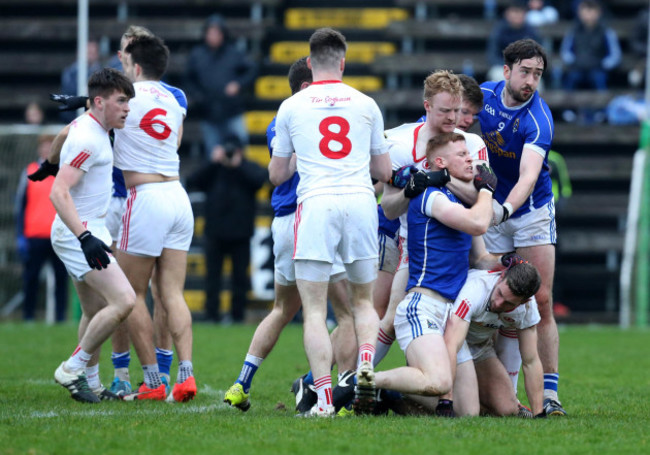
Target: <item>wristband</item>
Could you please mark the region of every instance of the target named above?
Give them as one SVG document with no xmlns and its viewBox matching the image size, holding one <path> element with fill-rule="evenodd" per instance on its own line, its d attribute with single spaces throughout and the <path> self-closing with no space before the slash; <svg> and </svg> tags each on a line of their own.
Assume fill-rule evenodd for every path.
<svg viewBox="0 0 650 455">
<path fill-rule="evenodd" d="M 502 205 L 504 209 L 504 213 L 503 220 L 501 221 L 506 221 L 512 214 L 513 213 L 513 209 L 512 204 L 508 202 L 504 202 Z"/>
<path fill-rule="evenodd" d="M 90 231 L 88 230 L 87 230 L 83 232 L 78 236 L 78 240 L 81 242 L 82 242 L 87 238 L 92 235 Z"/>
</svg>

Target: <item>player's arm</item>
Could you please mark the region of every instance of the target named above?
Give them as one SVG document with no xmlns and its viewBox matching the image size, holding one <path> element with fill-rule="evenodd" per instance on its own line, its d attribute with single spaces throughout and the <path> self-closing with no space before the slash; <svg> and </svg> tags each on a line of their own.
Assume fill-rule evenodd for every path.
<svg viewBox="0 0 650 455">
<path fill-rule="evenodd" d="M 520 163 L 519 175 L 519 179 L 506 198 L 504 205 L 509 204 L 512 206 L 512 214 L 523 205 L 526 200 L 532 193 L 540 173 L 544 161 L 544 157 L 532 148 L 528 147 L 524 147 Z"/>
<path fill-rule="evenodd" d="M 77 184 L 84 174 L 83 170 L 64 164 L 61 167 L 56 177 L 51 189 L 50 198 L 59 216 L 64 223 L 72 232 L 77 237 L 83 233 L 86 229 L 80 220 L 69 190 Z"/>
<path fill-rule="evenodd" d="M 370 171 L 371 177 L 381 182 L 388 182 L 392 175 L 392 164 L 389 153 L 385 153 L 381 154 L 372 154 L 370 160 Z"/>
<path fill-rule="evenodd" d="M 457 366 L 457 355 L 461 348 L 466 337 L 469 327 L 469 322 L 463 319 L 453 312 L 447 322 L 444 334 L 444 339 L 447 349 L 449 357 L 452 379 L 452 384 L 455 382 Z M 445 396 L 444 394 L 444 398 L 449 399 L 453 399 L 452 388 Z"/>
<path fill-rule="evenodd" d="M 517 331 L 519 339 L 519 346 L 522 362 L 526 392 L 533 415 L 537 415 L 543 412 L 543 370 L 537 348 L 537 338 L 536 325 L 529 328 Z"/>
<path fill-rule="evenodd" d="M 503 267 L 500 261 L 500 256 L 489 253 L 486 248 L 484 240 L 482 236 L 474 236 L 472 239 L 472 243 L 470 251 L 469 262 L 471 268 L 486 270 L 502 269 Z"/>
<path fill-rule="evenodd" d="M 269 179 L 273 185 L 278 186 L 291 178 L 296 171 L 296 156 L 295 153 L 287 157 L 275 155 L 272 156 L 268 167 L 269 173 Z"/>
<path fill-rule="evenodd" d="M 479 191 L 478 201 L 470 208 L 466 208 L 460 204 L 452 202 L 446 197 L 442 196 L 433 198 L 433 200 L 430 204 L 430 210 L 427 210 L 427 214 L 449 227 L 469 234 L 474 236 L 478 236 L 484 234 L 489 226 L 492 215 L 492 193 L 486 190 Z"/>
</svg>

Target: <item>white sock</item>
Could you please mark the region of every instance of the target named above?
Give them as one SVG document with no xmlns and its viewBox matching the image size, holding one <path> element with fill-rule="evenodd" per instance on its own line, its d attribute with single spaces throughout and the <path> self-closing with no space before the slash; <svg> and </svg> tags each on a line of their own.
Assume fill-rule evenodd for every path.
<svg viewBox="0 0 650 455">
<path fill-rule="evenodd" d="M 504 366 L 512 382 L 515 393 L 517 396 L 517 391 L 518 377 L 522 362 L 519 348 L 519 344 L 516 329 L 501 329 L 499 329 L 495 344 L 495 349 L 498 358 Z"/>
<path fill-rule="evenodd" d="M 65 369 L 72 373 L 81 369 L 85 369 L 87 364 L 93 355 L 85 351 L 79 346 L 75 350 L 70 358 L 66 361 L 65 365 Z"/>
<path fill-rule="evenodd" d="M 91 390 L 96 390 L 101 387 L 101 383 L 99 375 L 99 364 L 94 365 L 85 369 L 88 385 Z"/>
<path fill-rule="evenodd" d="M 151 389 L 155 389 L 161 386 L 162 384 L 159 373 L 158 364 L 157 363 L 149 365 L 142 365 L 144 376 L 144 381 L 147 387 Z"/>
<path fill-rule="evenodd" d="M 331 381 L 331 375 L 327 375 L 320 378 L 314 379 L 314 384 L 318 397 L 318 401 L 317 403 L 320 409 L 324 410 L 333 405 L 333 399 Z"/>
</svg>

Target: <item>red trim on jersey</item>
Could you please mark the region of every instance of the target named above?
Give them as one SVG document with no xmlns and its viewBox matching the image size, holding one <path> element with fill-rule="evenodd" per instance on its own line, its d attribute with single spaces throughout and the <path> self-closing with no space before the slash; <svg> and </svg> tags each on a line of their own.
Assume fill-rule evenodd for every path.
<svg viewBox="0 0 650 455">
<path fill-rule="evenodd" d="M 457 316 L 463 319 L 465 318 L 470 309 L 466 299 L 464 299 L 460 304 L 458 308 L 455 313 Z"/>
<path fill-rule="evenodd" d="M 422 122 L 422 124 L 416 127 L 414 131 L 414 141 L 413 145 L 412 154 L 414 161 L 414 163 L 418 163 L 426 158 L 426 153 L 422 158 L 418 159 L 417 160 L 417 155 L 416 148 L 419 132 L 421 128 L 426 124 Z"/>
<path fill-rule="evenodd" d="M 137 196 L 137 192 L 135 186 L 129 189 L 130 194 L 127 200 L 126 208 L 122 217 L 123 230 L 122 237 L 120 243 L 120 250 L 126 251 L 128 246 L 128 242 L 130 223 L 131 214 L 133 205 L 135 200 Z"/>
<path fill-rule="evenodd" d="M 83 163 L 90 157 L 90 153 L 89 153 L 85 150 L 81 152 L 71 161 L 70 166 L 76 168 L 80 168 Z"/>
<path fill-rule="evenodd" d="M 91 113 L 89 113 L 89 116 L 93 119 L 106 131 L 108 131 L 96 117 Z"/>
<path fill-rule="evenodd" d="M 329 84 L 342 83 L 342 81 L 340 80 L 322 80 L 318 81 L 314 81 L 311 85 L 322 85 Z"/>
<path fill-rule="evenodd" d="M 508 338 L 513 339 L 517 339 L 518 337 L 516 329 L 512 329 L 500 328 L 498 331 L 499 335 Z"/>
<path fill-rule="evenodd" d="M 478 153 L 478 159 L 480 160 L 487 161 L 487 152 L 486 147 L 483 147 Z"/>
<path fill-rule="evenodd" d="M 296 248 L 298 232 L 298 228 L 301 220 L 302 202 L 297 207 L 295 214 L 294 221 L 294 246 L 292 255 L 292 259 L 295 259 Z"/>
</svg>

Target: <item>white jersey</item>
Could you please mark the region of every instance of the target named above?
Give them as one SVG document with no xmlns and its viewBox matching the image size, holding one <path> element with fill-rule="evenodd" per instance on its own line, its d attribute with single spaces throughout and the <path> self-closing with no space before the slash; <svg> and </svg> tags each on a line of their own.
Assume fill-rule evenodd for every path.
<svg viewBox="0 0 650 455">
<path fill-rule="evenodd" d="M 469 345 L 480 345 L 490 340 L 496 330 L 500 328 L 517 329 L 527 329 L 539 323 L 540 316 L 534 296 L 527 302 L 519 306 L 510 312 L 496 313 L 489 311 L 490 294 L 501 273 L 482 270 L 471 269 L 468 274 L 467 280 L 455 301 L 452 312 L 462 319 L 470 323 L 469 329 L 466 340 Z"/>
<path fill-rule="evenodd" d="M 298 204 L 312 195 L 365 193 L 374 194 L 370 176 L 369 165 L 371 155 L 387 153 L 387 145 L 383 132 L 383 119 L 375 100 L 339 81 L 318 81 L 284 101 L 278 111 L 276 122 L 276 140 L 272 154 L 282 157 L 289 157 L 295 151 L 297 158 L 297 169 L 301 179 L 297 188 Z"/>
<path fill-rule="evenodd" d="M 173 94 L 158 81 L 143 81 L 134 83 L 135 97 L 129 101 L 130 112 L 127 118 L 125 127 L 120 130 L 115 130 L 115 142 L 114 146 L 115 160 L 115 166 L 122 170 L 158 174 L 170 177 L 179 176 L 178 137 L 186 111 L 178 102 Z"/>
<path fill-rule="evenodd" d="M 60 162 L 82 170 L 84 174 L 75 186 L 70 188 L 70 194 L 80 219 L 84 221 L 101 217 L 107 213 L 112 193 L 112 177 L 113 155 L 110 139 L 107 131 L 92 114 L 80 116 L 71 123 L 70 129 L 61 151 Z"/>
<path fill-rule="evenodd" d="M 389 145 L 389 151 L 392 164 L 393 170 L 397 170 L 405 166 L 414 165 L 418 170 L 431 171 L 430 167 L 426 157 L 426 149 L 422 150 L 416 150 L 416 145 L 420 131 L 426 124 L 421 122 L 404 124 L 385 132 Z M 469 153 L 474 161 L 483 161 L 489 164 L 486 145 L 479 135 L 465 132 L 459 129 L 453 131 L 464 136 Z M 399 235 L 407 239 L 407 216 L 405 212 L 400 218 L 400 228 Z"/>
</svg>

